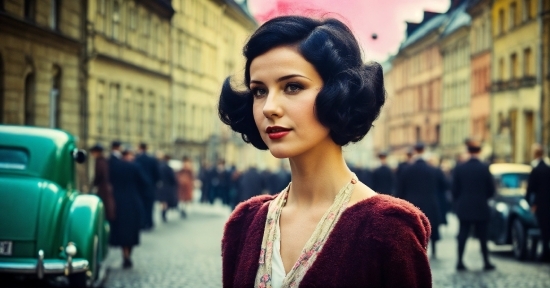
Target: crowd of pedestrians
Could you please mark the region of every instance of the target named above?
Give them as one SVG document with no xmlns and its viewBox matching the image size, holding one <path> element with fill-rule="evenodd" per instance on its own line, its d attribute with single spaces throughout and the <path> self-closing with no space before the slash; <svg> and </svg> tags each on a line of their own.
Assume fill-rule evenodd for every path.
<svg viewBox="0 0 550 288">
<path fill-rule="evenodd" d="M 124 268 L 132 268 L 131 253 L 133 247 L 139 244 L 139 232 L 153 229 L 153 207 L 156 200 L 161 204 L 161 220 L 167 221 L 166 214 L 171 209 L 178 210 L 182 218 L 186 217 L 189 203 L 193 200 L 195 177 L 200 181 L 200 202 L 213 204 L 216 200 L 233 209 L 241 202 L 260 194 L 276 194 L 285 189 L 291 180 L 290 172 L 283 165 L 276 171 L 260 170 L 253 165 L 243 172 L 234 166 L 227 166 L 224 160 L 218 160 L 214 166 L 204 161 L 195 175 L 191 158 L 183 157 L 181 170 L 175 171 L 169 166 L 170 156 L 166 155 L 156 158 L 149 154 L 145 143 L 141 143 L 137 152 L 122 148 L 121 142 L 113 141 L 108 158 L 104 157 L 104 148 L 98 144 L 91 148 L 91 154 L 96 160 L 93 184 L 99 197 L 103 200 L 107 219 L 111 224 L 110 245 L 122 247 Z M 388 153 L 382 152 L 378 154 L 380 165 L 374 169 L 352 168 L 358 179 L 379 193 L 391 195 L 411 202 L 425 213 L 431 225 L 431 257 L 436 259 L 437 243 L 440 237 L 439 226 L 447 224 L 446 214 L 453 210 L 459 221 L 456 270 L 462 271 L 467 269 L 462 259 L 468 237 L 473 227 L 480 244 L 485 271 L 496 269 L 489 259 L 487 244 L 488 225 L 490 214 L 488 200 L 495 194 L 495 184 L 487 165 L 480 160 L 481 143 L 469 140 L 466 145 L 469 157 L 458 163 L 452 170 L 433 163 L 424 153 L 425 147 L 420 142 L 407 152 L 407 159 L 394 169 L 387 164 Z M 550 256 L 548 218 L 549 213 L 550 169 L 541 148 L 535 150 L 534 168 L 529 179 L 528 193 L 526 199 L 531 204 L 540 224 L 543 243 L 543 260 L 547 261 Z"/>
<path fill-rule="evenodd" d="M 184 218 L 186 214 L 185 210 L 186 204 L 192 200 L 192 195 L 194 179 L 192 164 L 186 156 L 183 161 L 183 168 L 175 172 L 169 165 L 170 155 L 163 155 L 158 158 L 148 153 L 147 143 L 140 143 L 138 151 L 122 148 L 122 143 L 114 140 L 111 144 L 111 150 L 108 157 L 104 156 L 105 150 L 102 145 L 97 144 L 90 148 L 90 152 L 95 160 L 95 170 L 92 185 L 96 190 L 96 194 L 102 199 L 105 209 L 105 215 L 110 225 L 109 245 L 122 248 L 123 268 L 131 268 L 133 264 L 131 258 L 132 249 L 139 244 L 141 231 L 151 231 L 154 227 L 153 214 L 155 201 L 161 202 L 161 219 L 166 222 L 167 220 L 166 214 L 169 209 L 178 209 Z"/>
<path fill-rule="evenodd" d="M 399 163 L 396 169 L 390 168 L 386 161 L 388 155 L 384 151 L 377 154 L 381 164 L 374 170 L 354 168 L 354 171 L 360 180 L 379 193 L 388 194 L 409 201 L 422 210 L 429 219 L 431 226 L 431 257 L 436 258 L 437 242 L 440 238 L 439 226 L 447 224 L 446 215 L 452 211 L 457 217 L 459 221 L 459 229 L 457 237 L 457 260 L 456 267 L 457 271 L 468 270 L 463 261 L 463 257 L 468 237 L 473 234 L 480 241 L 481 255 L 484 262 L 484 271 L 490 271 L 496 268 L 490 260 L 487 246 L 488 236 L 488 226 L 490 219 L 490 209 L 488 202 L 496 193 L 494 179 L 489 170 L 489 166 L 480 159 L 481 143 L 473 139 L 468 139 L 465 144 L 468 154 L 467 158 L 457 157 L 453 170 L 443 166 L 443 161 L 436 163 L 424 154 L 424 144 L 418 143 L 408 151 L 406 161 Z M 550 198 L 550 162 L 544 156 L 542 147 L 538 146 L 534 151 L 533 169 L 529 178 L 526 199 L 530 204 L 541 229 L 541 239 L 543 243 L 543 251 L 541 260 L 546 262 L 550 261 Z"/>
</svg>

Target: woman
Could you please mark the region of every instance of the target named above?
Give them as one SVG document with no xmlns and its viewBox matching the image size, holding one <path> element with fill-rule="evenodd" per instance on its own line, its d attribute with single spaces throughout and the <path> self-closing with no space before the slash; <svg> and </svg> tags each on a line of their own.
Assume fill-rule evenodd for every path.
<svg viewBox="0 0 550 288">
<path fill-rule="evenodd" d="M 430 228 L 428 220 L 417 208 L 407 202 L 385 195 L 378 194 L 359 181 L 346 165 L 343 157 L 342 146 L 362 139 L 370 129 L 385 101 L 382 70 L 378 64 L 364 65 L 358 44 L 351 32 L 343 23 L 335 19 L 316 20 L 297 16 L 286 16 L 273 19 L 262 25 L 250 38 L 244 49 L 246 59 L 245 76 L 246 91 L 235 91 L 226 79 L 219 102 L 219 114 L 222 121 L 241 134 L 243 139 L 260 149 L 268 149 L 276 158 L 289 158 L 293 182 L 278 195 L 265 195 L 254 197 L 240 204 L 232 214 L 226 225 L 222 242 L 223 272 L 223 285 L 229 287 L 431 287 L 431 274 L 426 254 Z"/>
<path fill-rule="evenodd" d="M 174 170 L 168 165 L 171 158 L 169 155 L 163 155 L 159 165 L 159 170 L 161 181 L 161 185 L 158 189 L 158 193 L 159 203 L 160 201 L 162 206 L 161 211 L 161 217 L 163 222 L 167 222 L 166 214 L 169 208 L 173 208 L 177 207 L 177 197 L 178 183 L 176 179 Z"/>
<path fill-rule="evenodd" d="M 192 165 L 191 159 L 184 155 L 183 160 L 183 165 L 182 169 L 177 172 L 178 190 L 178 197 L 180 205 L 180 214 L 183 219 L 187 216 L 186 211 L 189 204 L 193 200 L 194 180 L 193 166 Z"/>
<path fill-rule="evenodd" d="M 131 254 L 134 246 L 139 245 L 139 232 L 143 222 L 143 208 L 142 197 L 144 193 L 143 187 L 148 184 L 145 176 L 137 164 L 133 162 L 133 154 L 129 149 L 122 152 L 122 160 L 115 156 L 111 156 L 109 160 L 109 176 L 113 189 L 113 193 L 116 210 L 116 218 L 110 222 L 110 226 L 109 245 L 122 247 L 123 264 L 123 268 L 132 268 Z"/>
</svg>

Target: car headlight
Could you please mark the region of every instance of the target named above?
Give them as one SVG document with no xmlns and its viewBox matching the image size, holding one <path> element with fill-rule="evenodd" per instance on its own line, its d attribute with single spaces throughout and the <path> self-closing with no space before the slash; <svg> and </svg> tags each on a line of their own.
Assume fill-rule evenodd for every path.
<svg viewBox="0 0 550 288">
<path fill-rule="evenodd" d="M 496 210 L 501 213 L 506 213 L 508 210 L 508 206 L 506 204 L 502 203 L 497 203 L 495 207 Z"/>
<path fill-rule="evenodd" d="M 77 251 L 77 249 L 73 242 L 69 242 L 66 247 L 65 250 L 65 251 L 69 256 L 74 257 L 76 255 Z"/>
<path fill-rule="evenodd" d="M 528 203 L 525 199 L 521 199 L 519 203 L 519 206 L 525 210 L 529 211 L 528 210 L 530 209 L 530 205 Z"/>
</svg>

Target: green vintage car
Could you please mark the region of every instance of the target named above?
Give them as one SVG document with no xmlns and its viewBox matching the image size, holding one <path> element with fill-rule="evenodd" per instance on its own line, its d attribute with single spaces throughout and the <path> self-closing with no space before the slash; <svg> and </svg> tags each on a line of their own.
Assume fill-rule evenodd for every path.
<svg viewBox="0 0 550 288">
<path fill-rule="evenodd" d="M 66 132 L 54 129 L 0 125 L 0 277 L 16 274 L 46 280 L 68 279 L 69 287 L 89 287 L 100 283 L 101 264 L 107 253 L 108 226 L 105 216 L 103 204 L 99 198 L 94 195 L 84 195 L 75 190 L 76 163 L 83 163 L 86 159 L 86 152 L 77 149 L 74 137 Z"/>
</svg>

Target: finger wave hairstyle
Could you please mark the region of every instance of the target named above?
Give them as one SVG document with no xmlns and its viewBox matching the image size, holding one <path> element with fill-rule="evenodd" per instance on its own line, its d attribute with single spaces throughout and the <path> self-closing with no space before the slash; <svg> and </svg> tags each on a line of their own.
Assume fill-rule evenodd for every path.
<svg viewBox="0 0 550 288">
<path fill-rule="evenodd" d="M 254 98 L 250 89 L 250 65 L 255 58 L 278 46 L 295 46 L 304 58 L 314 66 L 322 78 L 324 83 L 315 101 L 315 114 L 321 124 L 329 129 L 332 140 L 340 146 L 359 141 L 367 134 L 385 102 L 385 93 L 382 68 L 378 63 L 363 64 L 360 48 L 350 29 L 340 21 L 332 18 L 320 20 L 299 16 L 281 16 L 273 19 L 265 23 L 254 32 L 242 50 L 246 59 L 245 76 L 246 91 L 237 91 L 232 87 L 230 78 L 225 79 L 222 89 L 218 109 L 220 119 L 233 130 L 241 134 L 243 140 L 259 149 L 265 150 L 269 148 L 262 139 L 254 120 L 252 107 Z"/>
</svg>

